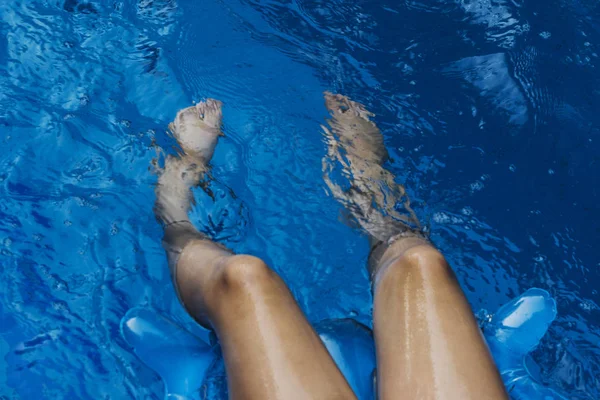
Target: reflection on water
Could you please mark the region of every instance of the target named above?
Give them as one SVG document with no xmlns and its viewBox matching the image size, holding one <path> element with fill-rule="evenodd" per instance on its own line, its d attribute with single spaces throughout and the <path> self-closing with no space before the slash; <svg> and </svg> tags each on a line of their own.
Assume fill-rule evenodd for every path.
<svg viewBox="0 0 600 400">
<path fill-rule="evenodd" d="M 509 1 L 403 2 L 281 1 L 230 0 L 197 2 L 189 0 L 5 0 L 0 5 L 0 257 L 0 398 L 162 398 L 160 379 L 134 356 L 118 334 L 118 322 L 129 308 L 140 305 L 157 308 L 191 330 L 197 329 L 176 303 L 160 243 L 160 230 L 152 216 L 155 143 L 168 150 L 175 144 L 165 131 L 176 110 L 208 96 L 224 100 L 225 138 L 220 142 L 212 167 L 214 199 L 200 196 L 194 215 L 199 225 L 236 249 L 264 257 L 285 278 L 311 321 L 352 316 L 369 325 L 371 298 L 364 264 L 369 249 L 364 237 L 339 222 L 339 204 L 326 194 L 320 163 L 326 149 L 320 126 L 327 114 L 321 97 L 324 90 L 341 92 L 366 105 L 383 133 L 397 182 L 405 186 L 420 220 L 428 225 L 434 241 L 448 256 L 475 310 L 493 310 L 533 285 L 546 289 L 557 299 L 558 317 L 532 359 L 542 381 L 576 399 L 600 398 L 600 316 L 595 221 L 599 220 L 598 144 L 600 140 L 598 77 L 598 4 L 568 0 L 531 3 Z"/>
<path fill-rule="evenodd" d="M 458 61 L 443 69 L 444 73 L 451 75 L 457 75 L 475 87 L 480 96 L 488 100 L 492 108 L 496 108 L 498 111 L 503 112 L 508 115 L 508 123 L 512 124 L 521 125 L 525 124 L 529 118 L 527 104 L 520 88 L 510 74 L 505 53 L 490 54 L 492 55 L 469 57 Z"/>
<path fill-rule="evenodd" d="M 470 22 L 474 24 L 480 25 L 485 28 L 485 35 L 487 40 L 494 43 L 499 47 L 508 48 L 514 47 L 519 36 L 530 31 L 529 23 L 525 21 L 521 22 L 519 15 L 519 10 L 522 6 L 522 1 L 494 0 L 461 0 L 460 4 Z"/>
</svg>

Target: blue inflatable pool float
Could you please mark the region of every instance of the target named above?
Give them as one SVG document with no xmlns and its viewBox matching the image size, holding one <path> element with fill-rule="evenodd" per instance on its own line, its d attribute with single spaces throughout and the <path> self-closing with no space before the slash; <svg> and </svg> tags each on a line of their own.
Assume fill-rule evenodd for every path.
<svg viewBox="0 0 600 400">
<path fill-rule="evenodd" d="M 165 384 L 165 398 L 170 400 L 199 399 L 201 389 L 209 372 L 221 362 L 218 344 L 210 344 L 151 310 L 143 308 L 134 308 L 129 311 L 121 321 L 121 331 L 124 338 L 141 360 L 160 375 Z M 511 398 L 517 400 L 561 400 L 566 399 L 551 389 L 541 385 L 527 368 L 525 360 L 528 353 L 535 348 L 556 317 L 556 303 L 545 290 L 533 288 L 500 308 L 484 328 L 484 334 Z M 314 327 L 360 400 L 375 400 L 375 347 L 370 329 L 350 319 L 323 321 Z M 222 388 L 223 393 L 213 399 L 227 399 L 226 394 Z"/>
</svg>

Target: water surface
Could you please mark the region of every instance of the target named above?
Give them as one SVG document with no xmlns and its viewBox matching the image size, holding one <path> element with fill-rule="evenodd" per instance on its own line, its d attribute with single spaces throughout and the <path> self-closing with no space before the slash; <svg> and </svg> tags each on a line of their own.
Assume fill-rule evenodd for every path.
<svg viewBox="0 0 600 400">
<path fill-rule="evenodd" d="M 0 397 L 10 399 L 160 399 L 164 393 L 159 378 L 135 357 L 119 335 L 119 320 L 130 307 L 150 306 L 195 329 L 175 300 L 160 242 L 161 232 L 152 214 L 154 176 L 150 167 L 158 144 L 170 152 L 175 143 L 165 130 L 178 109 L 210 96 L 224 101 L 224 134 L 213 160 L 213 200 L 198 191 L 197 224 L 236 250 L 262 256 L 286 280 L 311 321 L 350 316 L 370 324 L 371 300 L 365 268 L 368 246 L 364 236 L 339 222 L 340 207 L 327 191 L 320 173 L 325 146 L 320 127 L 327 115 L 321 95 L 324 90 L 344 93 L 373 110 L 393 159 L 389 166 L 409 191 L 415 209 L 454 268 L 475 312 L 491 311 L 533 285 L 548 290 L 558 301 L 559 318 L 532 357 L 541 381 L 575 399 L 600 399 L 599 229 L 600 81 L 599 77 L 600 13 L 598 2 L 569 0 L 531 1 L 412 1 L 126 0 L 2 0 L 0 12 Z"/>
</svg>

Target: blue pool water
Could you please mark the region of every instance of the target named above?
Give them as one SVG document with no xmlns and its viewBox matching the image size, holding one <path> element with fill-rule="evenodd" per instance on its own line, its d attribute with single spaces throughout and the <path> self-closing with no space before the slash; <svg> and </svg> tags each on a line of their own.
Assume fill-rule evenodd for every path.
<svg viewBox="0 0 600 400">
<path fill-rule="evenodd" d="M 213 160 L 213 200 L 199 192 L 196 223 L 236 250 L 265 258 L 289 285 L 311 321 L 349 317 L 370 325 L 371 298 L 365 268 L 368 246 L 364 237 L 339 221 L 340 208 L 322 183 L 321 161 L 325 148 L 320 126 L 327 114 L 321 97 L 324 89 L 346 94 L 373 110 L 393 159 L 389 166 L 408 190 L 415 209 L 454 268 L 475 312 L 484 316 L 533 285 L 548 290 L 557 302 L 558 316 L 528 364 L 543 383 L 575 399 L 600 399 L 600 261 L 598 256 L 600 117 L 600 6 L 594 1 L 557 0 L 529 2 L 502 0 L 413 1 L 127 0 L 2 0 L 0 12 L 0 399 L 161 399 L 163 382 L 133 354 L 119 333 L 119 321 L 132 306 L 154 308 L 192 331 L 197 330 L 175 300 L 160 242 L 161 231 L 152 214 L 154 176 L 149 165 L 156 156 L 155 143 L 168 150 L 175 144 L 165 130 L 178 109 L 209 96 L 224 101 L 224 134 Z"/>
</svg>

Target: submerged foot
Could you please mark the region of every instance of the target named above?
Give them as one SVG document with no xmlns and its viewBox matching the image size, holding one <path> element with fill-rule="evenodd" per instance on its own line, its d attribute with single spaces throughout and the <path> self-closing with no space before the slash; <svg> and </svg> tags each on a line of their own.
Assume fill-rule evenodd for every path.
<svg viewBox="0 0 600 400">
<path fill-rule="evenodd" d="M 403 186 L 396 183 L 394 174 L 382 166 L 389 157 L 384 145 L 383 136 L 377 127 L 369 118 L 374 115 L 366 110 L 364 106 L 344 96 L 325 92 L 325 104 L 331 114 L 331 118 L 327 120 L 328 127 L 323 126 L 328 145 L 328 152 L 323 161 L 324 179 L 333 195 L 346 209 L 361 227 L 369 234 L 374 250 L 385 251 L 387 246 L 378 246 L 382 243 L 386 244 L 401 236 L 419 236 L 420 223 L 410 206 L 408 197 Z M 336 167 L 341 167 L 343 175 L 348 179 L 351 188 L 345 189 L 332 181 L 331 175 Z M 402 213 L 395 209 L 400 202 L 402 206 Z"/>
<path fill-rule="evenodd" d="M 198 185 L 202 180 L 207 170 L 219 137 L 222 133 L 220 128 L 222 117 L 221 107 L 222 103 L 217 100 L 209 99 L 194 106 L 180 110 L 173 122 L 169 124 L 170 131 L 176 139 L 184 153 L 178 157 L 168 156 L 164 167 L 159 173 L 158 183 L 155 191 L 157 198 L 155 208 L 155 214 L 160 221 L 167 224 L 177 221 L 189 221 L 188 214 L 193 201 L 191 188 Z"/>
<path fill-rule="evenodd" d="M 221 130 L 222 116 L 222 104 L 219 100 L 209 99 L 193 106 L 180 110 L 173 122 L 169 124 L 169 128 L 186 155 L 197 157 L 208 163 L 212 157 L 219 136 L 222 136 Z"/>
</svg>

